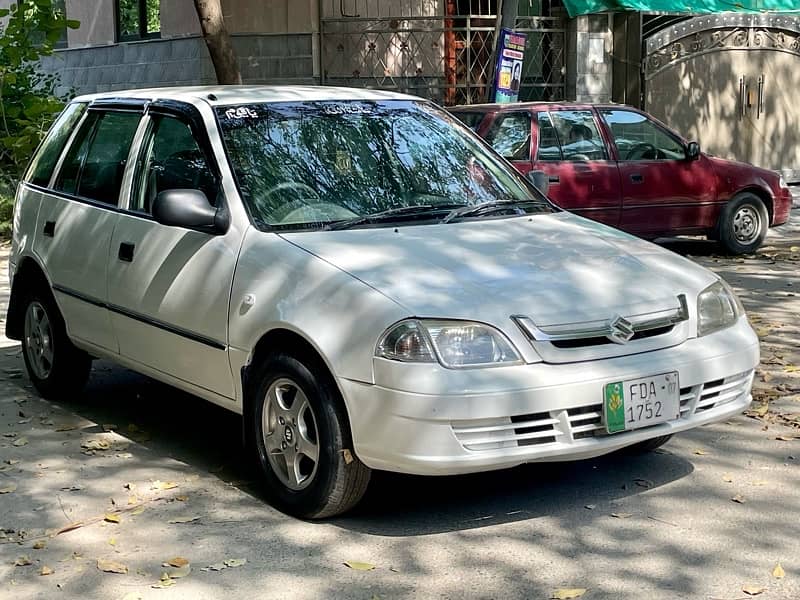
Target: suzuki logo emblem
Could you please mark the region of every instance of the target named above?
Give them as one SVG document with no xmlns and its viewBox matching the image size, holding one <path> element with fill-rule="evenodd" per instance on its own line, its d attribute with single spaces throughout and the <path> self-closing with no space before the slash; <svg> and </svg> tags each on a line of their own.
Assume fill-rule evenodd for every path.
<svg viewBox="0 0 800 600">
<path fill-rule="evenodd" d="M 621 316 L 617 315 L 611 322 L 610 325 L 611 333 L 606 337 L 611 341 L 618 344 L 625 344 L 634 336 L 635 331 L 631 322 Z"/>
</svg>

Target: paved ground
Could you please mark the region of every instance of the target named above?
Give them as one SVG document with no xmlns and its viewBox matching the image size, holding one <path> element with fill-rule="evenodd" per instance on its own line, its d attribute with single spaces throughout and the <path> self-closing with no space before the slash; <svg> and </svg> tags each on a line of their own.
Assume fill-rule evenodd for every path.
<svg viewBox="0 0 800 600">
<path fill-rule="evenodd" d="M 641 456 L 615 455 L 591 461 L 553 465 L 531 465 L 499 473 L 449 478 L 425 478 L 378 474 L 363 504 L 348 516 L 323 523 L 307 523 L 289 518 L 266 506 L 250 482 L 254 475 L 241 466 L 237 418 L 177 391 L 107 363 L 98 363 L 86 394 L 56 405 L 37 398 L 28 383 L 17 344 L 0 350 L 0 490 L 16 488 L 0 498 L 0 598 L 293 598 L 548 598 L 559 588 L 586 588 L 585 599 L 749 598 L 743 586 L 763 599 L 800 599 L 800 429 L 800 383 L 797 316 L 800 312 L 800 209 L 794 210 L 794 226 L 770 233 L 767 247 L 751 258 L 729 259 L 716 256 L 716 245 L 698 241 L 672 241 L 665 244 L 720 272 L 740 291 L 763 341 L 763 366 L 757 381 L 755 413 L 678 436 L 662 452 Z M 168 587 L 154 588 L 165 569 L 161 564 L 177 556 L 189 560 L 191 571 Z M 354 570 L 342 564 L 348 561 L 371 563 L 374 570 Z M 97 566 L 128 570 L 123 575 L 101 571 Z M 786 574 L 782 579 L 772 575 L 778 563 Z"/>
</svg>

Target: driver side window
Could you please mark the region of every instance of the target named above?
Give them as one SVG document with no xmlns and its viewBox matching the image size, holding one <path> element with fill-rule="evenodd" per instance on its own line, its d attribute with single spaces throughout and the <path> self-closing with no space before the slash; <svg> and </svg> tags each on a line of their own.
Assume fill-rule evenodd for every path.
<svg viewBox="0 0 800 600">
<path fill-rule="evenodd" d="M 204 192 L 210 204 L 216 205 L 217 187 L 214 176 L 209 167 L 204 153 L 194 137 L 189 126 L 181 120 L 171 117 L 156 115 L 152 120 L 137 168 L 135 192 L 131 197 L 130 210 L 151 214 L 154 200 L 160 192 L 173 189 L 195 189 Z"/>
<path fill-rule="evenodd" d="M 642 114 L 637 112 L 625 110 L 601 110 L 602 115 L 612 133 L 620 161 L 663 160 L 681 160 L 685 158 L 685 151 L 681 142 L 669 134 Z"/>
</svg>

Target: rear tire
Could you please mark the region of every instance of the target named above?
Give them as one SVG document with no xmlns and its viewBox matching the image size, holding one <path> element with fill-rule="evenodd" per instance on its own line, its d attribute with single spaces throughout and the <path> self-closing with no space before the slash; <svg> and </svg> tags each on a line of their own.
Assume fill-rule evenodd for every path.
<svg viewBox="0 0 800 600">
<path fill-rule="evenodd" d="M 719 220 L 717 235 L 720 242 L 729 253 L 735 255 L 751 253 L 763 244 L 769 225 L 769 215 L 763 201 L 753 193 L 745 192 L 736 196 L 724 206 Z"/>
<path fill-rule="evenodd" d="M 254 369 L 248 409 L 245 413 L 248 451 L 255 459 L 263 475 L 266 494 L 271 504 L 285 513 L 302 518 L 319 519 L 341 514 L 357 504 L 366 491 L 372 471 L 354 455 L 347 417 L 339 392 L 324 367 L 316 361 L 300 359 L 292 355 L 280 353 L 269 357 Z"/>
<path fill-rule="evenodd" d="M 86 384 L 90 373 L 92 360 L 88 354 L 74 346 L 67 335 L 64 321 L 51 294 L 40 290 L 35 290 L 28 294 L 24 302 L 24 315 L 22 344 L 23 356 L 30 380 L 41 395 L 48 399 L 64 398 L 80 392 Z"/>
<path fill-rule="evenodd" d="M 625 448 L 624 451 L 628 453 L 635 454 L 650 452 L 659 448 L 668 442 L 672 438 L 672 434 L 666 435 L 657 437 L 642 441 Z"/>
</svg>

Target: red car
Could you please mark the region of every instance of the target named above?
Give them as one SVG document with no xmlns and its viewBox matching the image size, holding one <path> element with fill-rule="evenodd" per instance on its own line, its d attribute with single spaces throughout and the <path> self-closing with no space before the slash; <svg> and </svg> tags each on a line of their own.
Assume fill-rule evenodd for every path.
<svg viewBox="0 0 800 600">
<path fill-rule="evenodd" d="M 623 105 L 595 105 L 568 103 L 521 103 L 476 105 L 453 107 L 449 110 L 482 137 L 521 172 L 544 174 L 549 184 L 547 192 L 554 203 L 565 209 L 646 238 L 691 234 L 717 239 L 733 254 L 752 252 L 762 244 L 769 226 L 781 225 L 788 220 L 792 202 L 791 193 L 780 175 L 775 172 L 703 154 L 697 143 L 688 141 L 646 113 Z"/>
</svg>

